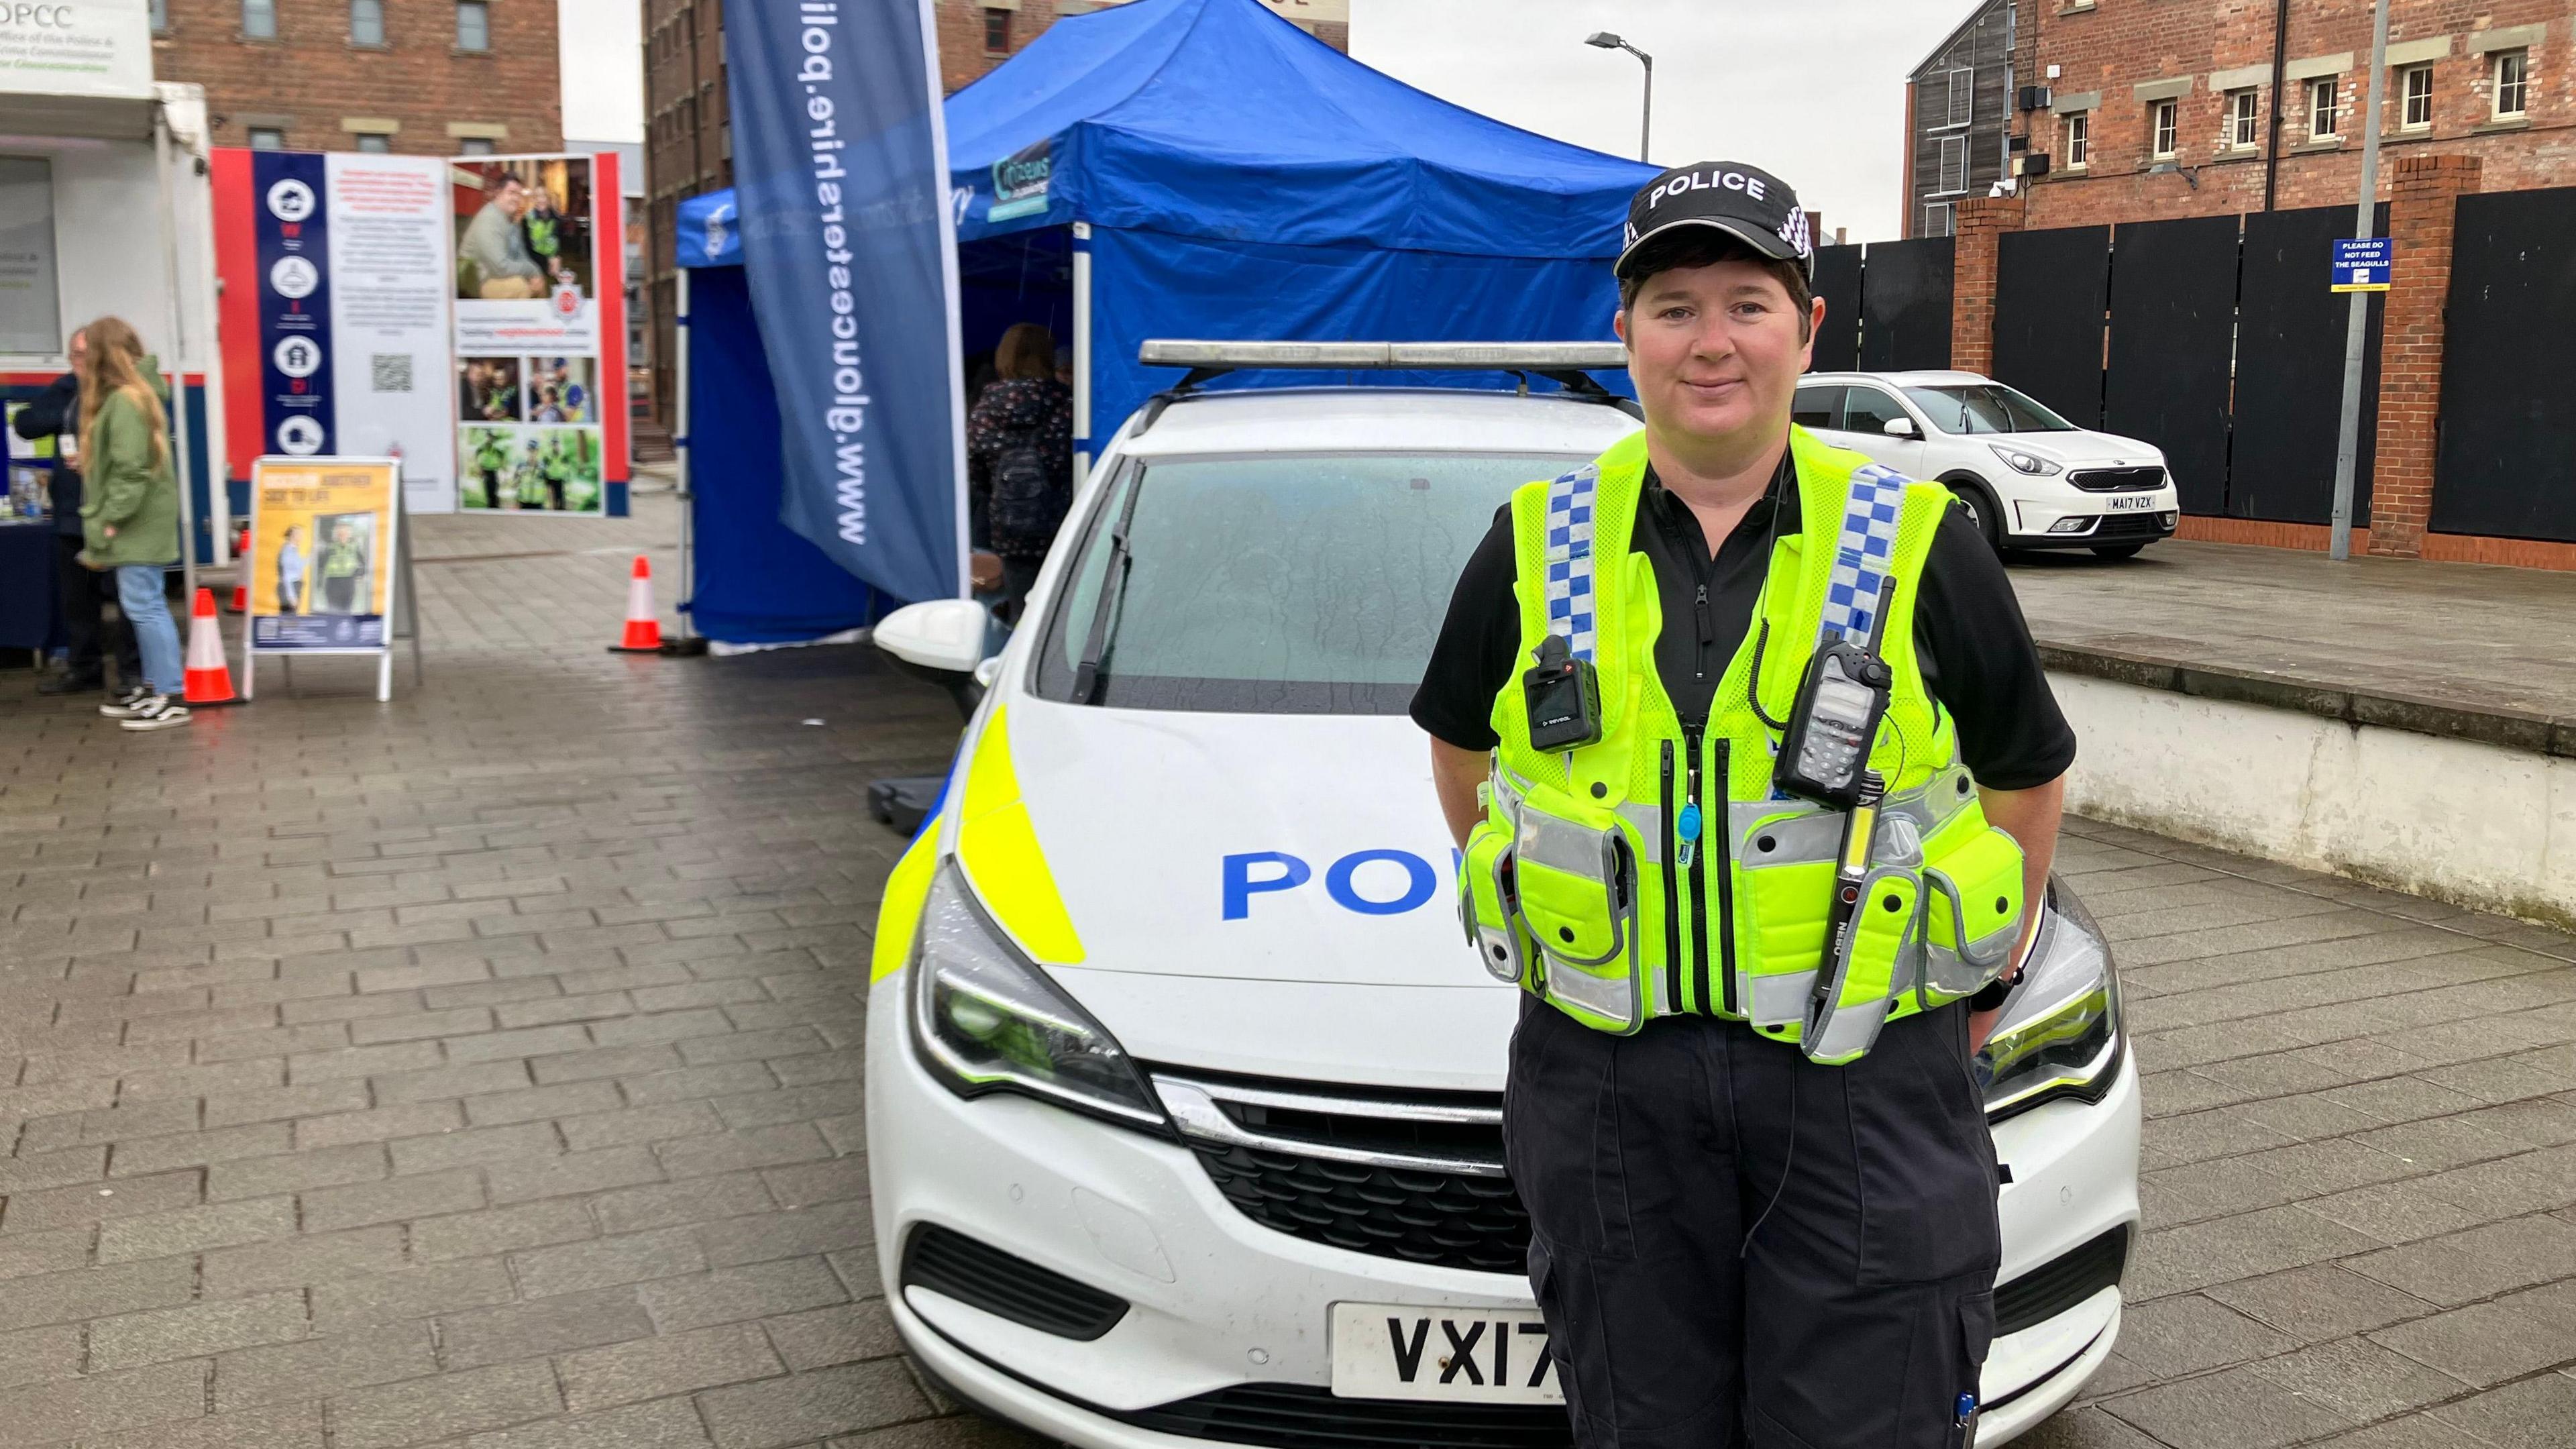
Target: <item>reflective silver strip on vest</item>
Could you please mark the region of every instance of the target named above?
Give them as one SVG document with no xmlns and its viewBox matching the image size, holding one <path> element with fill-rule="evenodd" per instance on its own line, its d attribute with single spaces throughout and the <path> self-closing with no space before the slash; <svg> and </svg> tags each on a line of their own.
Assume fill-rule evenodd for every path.
<svg viewBox="0 0 2576 1449">
<path fill-rule="evenodd" d="M 1596 606 L 1594 583 L 1594 506 L 1598 475 L 1597 465 L 1589 464 L 1552 481 L 1547 492 L 1543 576 L 1543 596 L 1547 612 L 1546 632 L 1566 636 L 1573 656 L 1588 661 L 1595 660 Z"/>
<path fill-rule="evenodd" d="M 1615 857 L 1611 848 L 1611 838 L 1605 832 L 1566 822 L 1536 809 L 1519 814 L 1514 853 L 1518 860 L 1607 884 L 1613 877 Z"/>
<path fill-rule="evenodd" d="M 1907 478 L 1875 463 L 1854 470 L 1824 606 L 1819 644 L 1843 637 L 1857 641 L 1872 636 L 1882 583 L 1892 569 Z"/>
<path fill-rule="evenodd" d="M 1889 1014 L 1890 1002 L 1880 999 L 1841 1007 L 1829 1003 L 1816 1026 L 1802 1033 L 1800 1048 L 1811 1061 L 1838 1062 L 1865 1054 L 1874 1044 Z"/>
<path fill-rule="evenodd" d="M 1816 972 L 1811 969 L 1800 972 L 1752 976 L 1747 997 L 1748 1018 L 1755 1026 L 1776 1027 L 1801 1022 L 1816 980 Z"/>
</svg>

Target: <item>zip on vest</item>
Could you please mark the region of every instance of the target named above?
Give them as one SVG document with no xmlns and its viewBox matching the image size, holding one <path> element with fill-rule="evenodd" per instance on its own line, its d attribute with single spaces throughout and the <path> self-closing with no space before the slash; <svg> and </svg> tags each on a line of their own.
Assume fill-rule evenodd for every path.
<svg viewBox="0 0 2576 1449">
<path fill-rule="evenodd" d="M 1723 1009 L 1730 1016 L 1738 1011 L 1735 951 L 1735 941 L 1732 924 L 1732 898 L 1731 809 L 1721 811 L 1721 817 L 1730 822 L 1728 829 L 1715 832 L 1713 836 L 1718 853 L 1717 869 L 1720 931 L 1720 979 Z M 1732 801 L 1727 785 L 1730 778 L 1731 738 L 1721 736 L 1716 743 L 1715 769 L 1721 797 Z"/>
<path fill-rule="evenodd" d="M 1664 906 L 1664 931 L 1666 970 L 1666 1009 L 1679 1011 L 1683 1000 L 1683 968 L 1681 956 L 1677 846 L 1668 840 L 1660 851 Z M 1661 816 L 1667 830 L 1677 831 L 1674 745 L 1670 739 L 1661 740 Z"/>
<path fill-rule="evenodd" d="M 1690 913 L 1694 990 L 1691 1001 L 1692 1009 L 1706 1013 L 1709 1000 L 1708 924 L 1706 911 L 1708 866 L 1704 839 L 1712 833 L 1702 799 L 1703 775 L 1701 757 L 1703 726 L 1700 722 L 1685 722 L 1683 726 L 1685 747 L 1688 751 L 1686 815 L 1698 821 L 1698 838 L 1693 839 L 1690 866 L 1692 903 Z"/>
</svg>

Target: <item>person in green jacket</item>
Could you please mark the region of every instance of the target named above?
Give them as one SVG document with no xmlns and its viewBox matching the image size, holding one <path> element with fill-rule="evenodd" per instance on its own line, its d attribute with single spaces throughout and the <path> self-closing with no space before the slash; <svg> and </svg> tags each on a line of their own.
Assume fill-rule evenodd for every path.
<svg viewBox="0 0 2576 1449">
<path fill-rule="evenodd" d="M 178 497 L 165 404 L 166 390 L 155 358 L 146 353 L 135 330 L 121 318 L 103 317 L 83 329 L 88 344 L 80 365 L 84 548 L 81 562 L 93 569 L 114 571 L 121 610 L 136 636 L 145 678 L 100 709 L 130 730 L 157 730 L 187 723 L 181 648 L 165 595 L 165 567 L 179 559 Z"/>
</svg>

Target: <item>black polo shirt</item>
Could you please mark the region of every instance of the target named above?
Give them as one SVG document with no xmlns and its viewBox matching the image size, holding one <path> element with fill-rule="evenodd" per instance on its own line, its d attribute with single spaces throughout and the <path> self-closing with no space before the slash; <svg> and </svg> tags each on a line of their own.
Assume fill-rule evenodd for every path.
<svg viewBox="0 0 2576 1449">
<path fill-rule="evenodd" d="M 2053 698 L 2016 597 L 1995 551 L 1963 513 L 1951 509 L 1935 534 L 1914 608 L 1915 641 L 1927 688 L 1955 720 L 1960 756 L 1981 786 L 2010 790 L 2040 786 L 2062 775 L 2076 756 L 2076 739 Z M 1654 656 L 1666 692 L 1685 721 L 1706 721 L 1717 683 L 1750 629 L 1773 539 L 1795 534 L 1802 524 L 1793 461 L 1786 452 L 1768 490 L 1711 556 L 1697 516 L 1648 469 L 1631 546 L 1647 555 L 1657 580 L 1663 621 Z M 1504 506 L 1463 570 L 1410 714 L 1427 733 L 1464 750 L 1490 750 L 1498 744 L 1490 720 L 1494 700 L 1531 663 L 1520 655 L 1511 510 Z M 1773 640 L 1766 646 L 1810 653 L 1814 640 Z"/>
</svg>

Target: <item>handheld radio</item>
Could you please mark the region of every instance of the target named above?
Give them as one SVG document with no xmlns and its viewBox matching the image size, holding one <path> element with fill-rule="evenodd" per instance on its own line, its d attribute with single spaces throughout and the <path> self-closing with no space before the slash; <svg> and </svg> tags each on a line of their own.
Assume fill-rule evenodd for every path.
<svg viewBox="0 0 2576 1449">
<path fill-rule="evenodd" d="M 1530 742 L 1534 749 L 1545 752 L 1567 751 L 1599 742 L 1602 733 L 1597 672 L 1592 662 L 1573 655 L 1566 636 L 1550 633 L 1535 651 L 1536 664 L 1521 676 Z"/>
<path fill-rule="evenodd" d="M 1812 659 L 1789 718 L 1775 764 L 1774 785 L 1784 793 L 1832 808 L 1850 810 L 1860 802 L 1866 761 L 1889 702 L 1892 671 L 1878 653 L 1878 642 L 1894 587 L 1893 578 L 1883 580 L 1868 636 L 1857 644 L 1840 637 L 1820 646 Z"/>
</svg>

